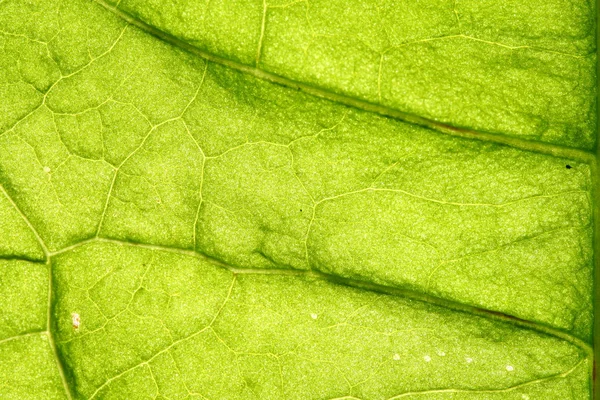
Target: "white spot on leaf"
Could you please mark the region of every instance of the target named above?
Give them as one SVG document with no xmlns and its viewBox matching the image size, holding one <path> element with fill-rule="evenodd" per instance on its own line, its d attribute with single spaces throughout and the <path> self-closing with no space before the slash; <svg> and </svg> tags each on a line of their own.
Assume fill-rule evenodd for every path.
<svg viewBox="0 0 600 400">
<path fill-rule="evenodd" d="M 77 313 L 72 313 L 71 315 L 72 321 L 72 325 L 74 329 L 79 329 L 81 322 L 80 315 Z"/>
<path fill-rule="evenodd" d="M 425 354 L 424 359 L 426 362 L 430 362 L 431 361 L 431 357 L 428 355 L 426 355 Z"/>
<path fill-rule="evenodd" d="M 437 354 L 441 357 L 447 356 L 445 355 L 447 354 L 443 351 L 438 351 L 438 352 Z"/>
<path fill-rule="evenodd" d="M 314 313 L 311 313 L 310 315 L 312 319 L 316 320 L 318 317 L 318 315 Z"/>
<path fill-rule="evenodd" d="M 399 354 L 397 354 L 397 353 L 393 355 L 393 359 L 397 361 L 401 359 L 399 358 L 401 358 Z"/>
<path fill-rule="evenodd" d="M 45 173 L 50 173 L 51 169 L 50 167 L 46 166 L 45 167 L 44 165 L 43 170 Z"/>
<path fill-rule="evenodd" d="M 506 368 L 507 371 L 513 371 L 514 369 L 514 367 L 510 365 L 507 365 Z"/>
<path fill-rule="evenodd" d="M 472 363 L 473 361 L 473 359 L 469 357 L 466 357 L 465 359 L 467 363 Z"/>
</svg>

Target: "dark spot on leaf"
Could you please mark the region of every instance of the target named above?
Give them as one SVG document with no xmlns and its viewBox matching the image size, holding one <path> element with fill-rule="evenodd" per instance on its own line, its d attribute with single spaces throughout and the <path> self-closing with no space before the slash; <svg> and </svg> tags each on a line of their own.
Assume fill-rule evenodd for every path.
<svg viewBox="0 0 600 400">
<path fill-rule="evenodd" d="M 567 164 L 566 167 L 567 169 L 571 169 L 572 167 L 571 166 Z"/>
</svg>

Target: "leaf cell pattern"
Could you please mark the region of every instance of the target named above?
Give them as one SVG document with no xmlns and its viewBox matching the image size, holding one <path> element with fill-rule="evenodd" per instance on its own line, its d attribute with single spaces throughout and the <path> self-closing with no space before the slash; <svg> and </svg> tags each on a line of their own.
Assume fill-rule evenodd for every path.
<svg viewBox="0 0 600 400">
<path fill-rule="evenodd" d="M 458 1 L 438 9 L 422 8 L 431 25 L 406 22 L 416 30 L 403 39 L 390 22 L 399 15 L 420 16 L 381 2 L 347 14 L 337 2 L 331 5 L 342 22 L 334 33 L 317 1 L 283 4 L 242 2 L 227 10 L 217 1 L 192 9 L 122 1 L 114 13 L 91 0 L 25 2 L 7 0 L 0 3 L 1 76 L 0 173 L 0 397 L 68 399 L 402 399 L 588 399 L 591 395 L 593 304 L 593 190 L 596 159 L 591 154 L 552 145 L 588 148 L 594 143 L 589 115 L 567 116 L 571 107 L 590 107 L 593 97 L 585 74 L 596 62 L 585 25 L 568 40 L 542 27 L 528 38 L 524 33 L 535 18 L 556 16 L 553 2 L 531 17 L 510 22 L 512 31 L 502 36 L 477 18 L 484 6 Z M 517 66 L 530 59 L 536 76 L 527 80 L 549 93 L 543 98 L 515 100 L 480 118 L 472 117 L 498 98 L 475 99 L 465 91 L 462 113 L 430 103 L 417 108 L 415 82 L 434 82 L 423 75 L 401 78 L 387 72 L 417 58 L 427 65 L 460 65 L 456 59 L 482 61 L 471 69 L 474 87 L 496 71 L 486 90 L 505 80 L 489 60 L 509 55 Z M 220 64 L 156 38 L 118 14 L 121 10 L 179 37 L 170 12 L 181 12 L 181 22 L 202 15 L 184 40 L 265 71 L 453 125 L 544 141 L 525 148 L 462 138 L 285 87 Z M 323 50 L 340 41 L 339 51 L 353 50 L 362 67 L 376 70 L 375 79 L 349 60 L 335 82 L 309 68 L 327 60 Z M 559 113 L 543 104 L 560 82 L 578 83 Z M 245 31 L 223 25 L 216 15 L 239 15 Z M 561 67 L 563 74 L 542 85 L 541 59 L 549 69 Z M 574 7 L 566 20 L 585 20 L 588 9 Z M 421 87 L 434 101 L 447 102 L 436 89 Z M 295 62 L 288 46 L 302 47 L 302 61 Z M 371 26 L 376 14 L 382 32 L 356 29 Z M 425 75 L 441 73 L 413 64 Z M 526 75 L 514 75 L 516 86 Z M 459 86 L 446 92 L 455 98 Z"/>
</svg>

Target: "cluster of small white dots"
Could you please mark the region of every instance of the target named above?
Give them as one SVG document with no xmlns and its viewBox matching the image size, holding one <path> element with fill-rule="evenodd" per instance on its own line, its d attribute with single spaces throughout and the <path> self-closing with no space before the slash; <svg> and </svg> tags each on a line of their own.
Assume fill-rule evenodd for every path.
<svg viewBox="0 0 600 400">
<path fill-rule="evenodd" d="M 392 356 L 393 360 L 397 361 L 401 360 L 401 356 L 397 353 Z M 424 355 L 423 358 L 425 362 L 431 362 L 432 360 L 431 356 L 427 355 Z M 511 365 L 506 365 L 505 369 L 509 372 L 510 372 L 514 371 L 514 367 Z M 447 356 L 446 355 L 446 353 L 442 351 L 438 351 L 437 354 L 441 357 Z M 470 357 L 466 357 L 465 360 L 468 363 L 472 363 L 474 360 Z M 523 398 L 527 400 L 528 399 L 527 395 L 523 395 Z"/>
</svg>

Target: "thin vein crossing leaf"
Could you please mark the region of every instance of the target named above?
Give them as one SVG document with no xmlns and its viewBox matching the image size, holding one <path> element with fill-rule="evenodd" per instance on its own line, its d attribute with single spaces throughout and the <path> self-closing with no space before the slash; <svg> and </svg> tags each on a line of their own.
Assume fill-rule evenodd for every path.
<svg viewBox="0 0 600 400">
<path fill-rule="evenodd" d="M 518 0 L 497 1 L 457 0 L 398 1 L 388 0 L 366 1 L 328 0 L 250 0 L 241 2 L 184 0 L 173 3 L 139 0 L 104 0 L 138 19 L 204 50 L 240 64 L 257 67 L 261 70 L 432 120 L 456 126 L 593 150 L 596 139 L 595 22 L 595 1 L 548 0 L 542 3 Z"/>
</svg>

